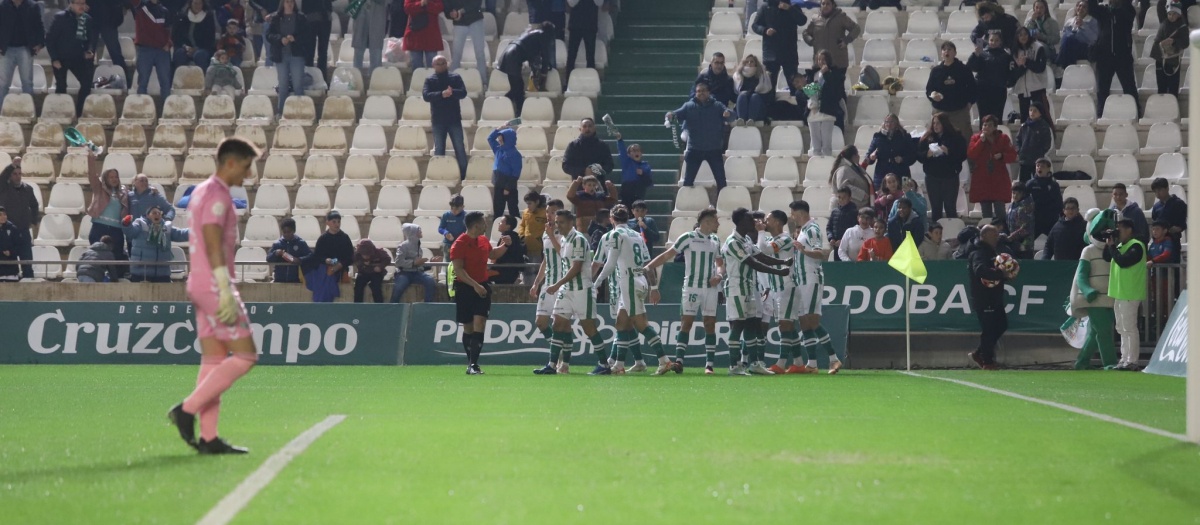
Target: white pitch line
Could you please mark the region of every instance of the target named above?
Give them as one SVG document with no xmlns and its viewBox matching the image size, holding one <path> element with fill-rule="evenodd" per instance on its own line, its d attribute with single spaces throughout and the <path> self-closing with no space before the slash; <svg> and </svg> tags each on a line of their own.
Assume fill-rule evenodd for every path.
<svg viewBox="0 0 1200 525">
<path fill-rule="evenodd" d="M 901 374 L 917 377 L 945 381 L 1002 395 L 1025 401 L 1044 405 L 1104 421 L 1183 442 L 1191 442 L 1185 435 L 1174 433 L 1122 419 L 1073 406 L 1023 395 L 982 385 L 977 383 L 944 377 L 930 376 L 900 370 Z"/>
<path fill-rule="evenodd" d="M 257 470 L 252 473 L 228 494 L 199 521 L 196 525 L 226 525 L 253 499 L 258 492 L 269 484 L 279 472 L 325 432 L 345 419 L 346 415 L 331 415 L 303 432 L 266 460 Z"/>
</svg>

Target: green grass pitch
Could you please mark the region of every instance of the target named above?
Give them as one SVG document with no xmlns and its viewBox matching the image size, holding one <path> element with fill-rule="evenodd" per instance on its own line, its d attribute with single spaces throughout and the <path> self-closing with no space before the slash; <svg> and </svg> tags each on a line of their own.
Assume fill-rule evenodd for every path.
<svg viewBox="0 0 1200 525">
<path fill-rule="evenodd" d="M 530 367 L 489 367 L 483 377 L 467 377 L 459 367 L 259 367 L 223 397 L 221 435 L 253 449 L 246 457 L 198 457 L 185 448 L 164 418 L 165 409 L 191 391 L 196 366 L 4 366 L 0 368 L 0 524 L 193 524 L 286 442 L 332 413 L 349 416 L 288 465 L 232 522 L 242 524 L 503 524 L 765 523 L 914 524 L 1171 524 L 1200 522 L 1200 448 L 1122 426 L 956 384 L 886 372 L 847 371 L 837 376 L 705 377 L 692 367 L 684 376 L 534 377 Z M 1075 406 L 1178 433 L 1184 431 L 1184 380 L 1131 373 L 929 371 Z"/>
</svg>

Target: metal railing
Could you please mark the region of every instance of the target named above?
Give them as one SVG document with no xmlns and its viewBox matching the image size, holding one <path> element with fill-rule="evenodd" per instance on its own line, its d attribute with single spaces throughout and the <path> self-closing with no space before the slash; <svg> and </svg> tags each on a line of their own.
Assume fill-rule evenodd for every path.
<svg viewBox="0 0 1200 525">
<path fill-rule="evenodd" d="M 1186 264 L 1155 264 L 1150 269 L 1148 277 L 1148 294 L 1141 310 L 1142 325 L 1140 332 L 1142 343 L 1155 343 L 1165 328 L 1181 292 L 1187 288 L 1186 275 Z"/>
</svg>

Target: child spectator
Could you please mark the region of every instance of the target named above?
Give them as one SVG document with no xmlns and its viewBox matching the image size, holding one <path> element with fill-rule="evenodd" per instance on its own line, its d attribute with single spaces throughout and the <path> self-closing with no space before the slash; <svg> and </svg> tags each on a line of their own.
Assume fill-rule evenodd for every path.
<svg viewBox="0 0 1200 525">
<path fill-rule="evenodd" d="M 1147 267 L 1151 267 L 1155 264 L 1178 264 L 1181 260 L 1181 253 L 1176 242 L 1169 234 L 1170 224 L 1165 221 L 1160 220 L 1154 222 L 1151 226 L 1151 241 L 1148 248 L 1148 258 Z"/>
<path fill-rule="evenodd" d="M 26 242 L 26 237 L 15 225 L 8 221 L 7 214 L 4 207 L 0 207 L 0 261 L 18 261 L 18 255 Z M 13 264 L 2 264 L 0 268 L 0 282 L 17 282 L 20 278 L 20 266 Z"/>
<path fill-rule="evenodd" d="M 836 260 L 841 261 L 855 261 L 863 243 L 874 234 L 872 226 L 875 218 L 874 210 L 868 206 L 858 209 L 857 216 L 857 224 L 845 231 L 837 247 Z"/>
<path fill-rule="evenodd" d="M 617 204 L 616 190 L 612 182 L 605 182 L 605 191 L 600 190 L 600 182 L 595 176 L 589 175 L 584 177 L 576 178 L 567 191 L 568 200 L 575 205 L 577 217 L 577 230 L 581 232 L 589 231 L 589 217 L 595 216 L 600 209 L 609 209 Z"/>
<path fill-rule="evenodd" d="M 1129 200 L 1128 190 L 1124 183 L 1117 183 L 1113 185 L 1110 208 L 1118 211 L 1120 215 L 1120 219 L 1128 219 L 1134 223 L 1134 238 L 1145 243 L 1149 243 L 1150 239 L 1150 229 L 1146 219 L 1146 215 L 1137 202 Z M 1142 190 L 1137 188 L 1139 192 Z"/>
<path fill-rule="evenodd" d="M 246 7 L 241 0 L 224 0 L 227 2 L 216 10 L 216 16 L 217 22 L 223 26 L 227 26 L 231 22 L 237 22 L 239 26 L 245 23 L 246 19 Z"/>
<path fill-rule="evenodd" d="M 923 261 L 942 260 L 947 260 L 951 258 L 951 248 L 949 244 L 943 240 L 943 226 L 938 223 L 933 223 L 925 234 L 925 238 L 920 244 L 918 248 L 919 255 Z"/>
<path fill-rule="evenodd" d="M 116 282 L 120 277 L 123 269 L 118 266 L 103 265 L 98 263 L 117 260 L 114 254 L 114 248 L 116 244 L 111 236 L 103 235 L 99 240 L 91 245 L 80 257 L 81 264 L 77 264 L 77 280 L 82 283 L 94 283 L 109 282 Z M 91 264 L 83 264 L 84 261 Z"/>
<path fill-rule="evenodd" d="M 622 173 L 621 186 L 619 194 L 620 202 L 627 207 L 632 207 L 635 202 L 644 199 L 646 188 L 653 186 L 653 181 L 649 162 L 641 160 L 643 155 L 641 146 L 637 144 L 626 146 L 620 133 L 617 133 L 617 147 Z"/>
<path fill-rule="evenodd" d="M 857 261 L 888 261 L 893 254 L 894 250 L 887 236 L 887 221 L 882 217 L 876 217 L 874 224 L 874 236 L 864 241 L 859 251 Z"/>
<path fill-rule="evenodd" d="M 237 67 L 241 66 L 245 49 L 245 44 L 241 30 L 239 21 L 230 19 L 225 25 L 225 31 L 217 43 L 217 48 L 218 52 L 225 51 L 228 57 L 228 62 Z M 214 64 L 216 57 L 214 54 Z"/>
<path fill-rule="evenodd" d="M 493 217 L 501 217 L 504 213 L 504 209 L 507 204 L 509 214 L 516 216 L 520 214 L 518 207 L 518 188 L 517 183 L 521 175 L 523 157 L 516 147 L 517 143 L 517 133 L 506 123 L 491 132 L 487 139 L 494 155 L 493 174 Z"/>
<path fill-rule="evenodd" d="M 357 272 L 354 289 L 354 303 L 362 303 L 364 299 L 364 289 L 369 285 L 375 303 L 383 303 L 382 282 L 386 272 L 386 268 L 391 262 L 391 258 L 387 251 L 376 247 L 370 239 L 364 238 L 359 241 L 353 257 L 354 264 Z"/>
<path fill-rule="evenodd" d="M 1040 260 L 1064 260 L 1073 261 L 1078 260 L 1088 242 L 1086 238 L 1087 221 L 1081 216 L 1077 199 L 1068 196 L 1062 204 L 1062 218 L 1057 221 L 1050 231 L 1040 256 Z M 1036 218 L 1038 205 L 1035 200 L 1035 216 Z"/>
<path fill-rule="evenodd" d="M 978 111 L 981 119 L 987 116 L 994 116 L 998 122 L 1003 120 L 1003 111 L 1007 98 L 1009 81 L 1016 67 L 1015 61 L 1003 46 L 1003 37 L 999 31 L 991 31 L 988 36 L 986 49 L 977 42 L 975 50 L 967 64 L 976 74 L 977 98 Z"/>
<path fill-rule="evenodd" d="M 884 182 L 883 186 L 877 193 L 877 197 L 874 204 L 876 215 L 886 219 L 889 215 L 895 201 L 904 196 L 898 177 L 894 174 L 889 173 L 884 178 Z"/>
<path fill-rule="evenodd" d="M 272 246 L 267 256 L 267 262 L 277 263 L 274 267 L 274 283 L 300 283 L 300 271 L 297 261 L 311 254 L 311 249 L 303 239 L 295 235 L 296 223 L 293 218 L 284 218 L 280 225 L 281 237 Z"/>
<path fill-rule="evenodd" d="M 1015 256 L 1019 259 L 1031 259 L 1033 255 L 1035 205 L 1025 185 L 1018 181 L 1011 184 L 1011 195 L 1012 203 L 1007 214 L 1006 224 L 1007 236 L 1002 240 L 1012 247 Z"/>
<path fill-rule="evenodd" d="M 302 270 L 304 271 L 306 285 L 313 293 L 313 303 L 333 302 L 340 294 L 339 284 L 346 276 L 346 269 L 353 263 L 355 256 L 355 246 L 347 234 L 341 230 L 342 215 L 336 209 L 326 215 L 326 231 L 318 237 L 312 254 L 305 259 Z M 344 282 L 350 282 L 347 277 Z"/>
<path fill-rule="evenodd" d="M 126 216 L 123 221 L 125 238 L 133 243 L 129 261 L 138 262 L 164 263 L 172 261 L 171 242 L 184 242 L 188 240 L 189 230 L 174 228 L 171 222 L 163 220 L 163 211 L 157 206 L 151 206 L 144 217 L 133 220 L 132 216 Z M 130 282 L 143 282 L 166 283 L 171 281 L 171 267 L 166 265 L 133 265 L 130 269 Z"/>
<path fill-rule="evenodd" d="M 509 237 L 509 249 L 494 262 L 498 264 L 509 265 L 525 264 L 526 249 L 521 237 L 517 233 L 516 229 L 518 221 L 514 215 L 506 215 L 501 218 L 498 228 L 502 238 Z M 514 284 L 524 268 L 518 267 L 499 267 L 492 271 L 490 282 L 497 284 Z"/>
<path fill-rule="evenodd" d="M 401 242 L 396 251 L 396 267 L 395 282 L 392 292 L 391 303 L 400 303 L 403 295 L 408 287 L 413 284 L 421 285 L 424 290 L 424 303 L 434 302 L 435 282 L 425 271 L 427 262 L 441 262 L 440 256 L 429 259 L 422 257 L 420 241 L 423 234 L 419 225 L 409 223 L 402 226 L 402 230 L 405 240 Z"/>
<path fill-rule="evenodd" d="M 1038 160 L 1042 158 L 1050 151 L 1053 141 L 1053 130 L 1047 120 L 1043 118 L 1044 110 L 1040 102 L 1035 102 L 1030 105 L 1028 113 L 1028 119 L 1022 124 L 1017 137 L 1017 158 L 1020 167 L 1019 178 L 1020 182 L 1027 182 L 1033 178 Z"/>
<path fill-rule="evenodd" d="M 1166 19 L 1162 21 L 1151 48 L 1151 56 L 1155 61 L 1157 88 L 1158 94 L 1167 94 L 1178 95 L 1180 87 L 1181 69 L 1181 62 L 1183 54 L 1187 52 L 1188 34 L 1188 24 L 1178 3 L 1172 3 L 1166 11 Z"/>
<path fill-rule="evenodd" d="M 211 65 L 205 75 L 205 88 L 213 94 L 223 94 L 232 97 L 236 97 L 242 88 L 242 84 L 239 82 L 235 66 L 231 65 L 229 55 L 225 50 L 220 50 L 214 55 Z"/>
<path fill-rule="evenodd" d="M 443 237 L 443 254 L 448 254 L 451 246 L 456 239 L 466 231 L 465 222 L 464 198 L 460 195 L 454 195 L 449 202 L 450 211 L 444 213 L 439 224 L 438 231 Z"/>
<path fill-rule="evenodd" d="M 527 207 L 517 228 L 517 234 L 521 237 L 526 249 L 526 255 L 527 261 L 535 265 L 543 261 L 543 249 L 542 236 L 545 232 L 548 220 L 548 206 L 546 196 L 532 190 L 523 197 Z M 532 283 L 538 271 L 537 266 L 525 269 L 524 282 Z M 561 201 L 554 200 L 559 203 L 558 209 L 561 209 Z"/>
<path fill-rule="evenodd" d="M 888 222 L 888 236 L 894 251 L 902 244 L 908 233 L 912 236 L 914 243 L 924 240 L 925 228 L 924 222 L 914 210 L 913 203 L 907 196 L 897 200 L 895 204 L 896 213 L 890 216 Z"/>
<path fill-rule="evenodd" d="M 837 205 L 832 211 L 826 229 L 827 239 L 830 245 L 835 251 L 835 260 L 841 260 L 838 249 L 845 232 L 856 224 L 858 220 L 858 208 L 851 198 L 852 194 L 851 186 L 841 186 L 836 193 Z"/>
<path fill-rule="evenodd" d="M 648 248 L 652 248 L 657 244 L 660 237 L 660 232 L 653 218 L 647 216 L 648 212 L 648 204 L 643 200 L 639 200 L 634 202 L 631 209 L 633 217 L 629 220 L 628 224 L 630 228 L 641 233 Z"/>
<path fill-rule="evenodd" d="M 613 230 L 610 217 L 610 211 L 606 207 L 596 211 L 594 215 L 594 219 L 589 224 L 587 231 L 589 239 L 589 245 L 594 252 L 600 244 L 602 236 Z"/>
<path fill-rule="evenodd" d="M 1063 212 L 1064 206 L 1062 191 L 1060 185 L 1053 177 L 1051 162 L 1047 157 L 1036 160 L 1036 176 L 1026 182 L 1027 192 L 1033 198 L 1035 222 L 1034 237 L 1049 233 L 1058 221 Z"/>
</svg>

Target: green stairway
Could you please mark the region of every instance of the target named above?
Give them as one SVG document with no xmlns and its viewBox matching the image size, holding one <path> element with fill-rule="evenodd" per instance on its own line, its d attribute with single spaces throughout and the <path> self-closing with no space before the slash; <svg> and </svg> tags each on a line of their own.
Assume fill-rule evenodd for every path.
<svg viewBox="0 0 1200 525">
<path fill-rule="evenodd" d="M 675 148 L 668 128 L 663 125 L 665 112 L 679 108 L 687 100 L 693 82 L 697 75 L 709 22 L 712 0 L 641 0 L 636 2 L 624 2 L 609 51 L 609 60 L 596 110 L 597 117 L 609 114 L 621 132 L 626 144 L 641 144 L 644 157 L 652 166 L 656 185 L 647 192 L 650 214 L 656 219 L 664 239 L 668 232 L 683 152 Z"/>
</svg>

